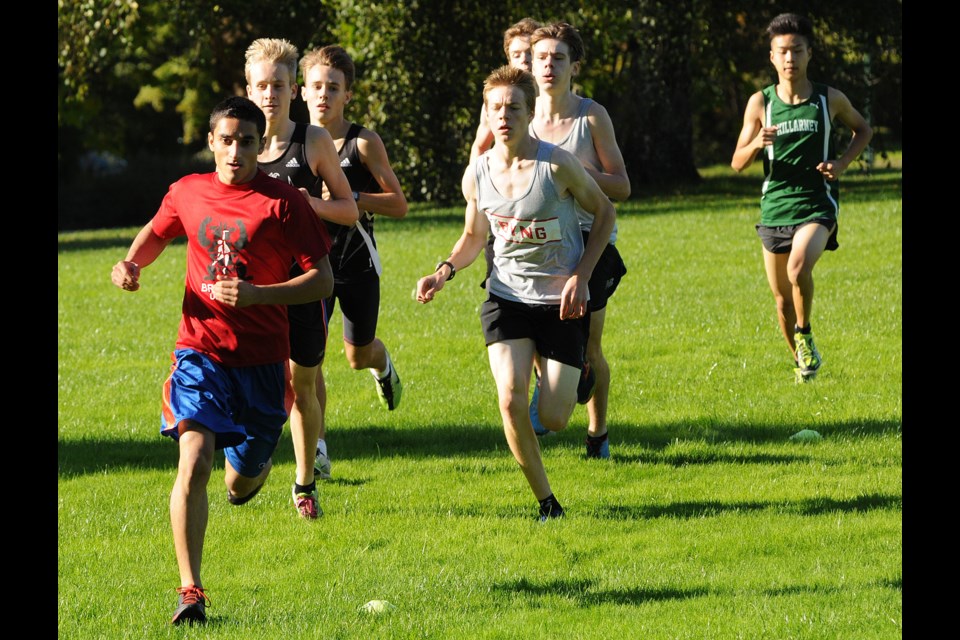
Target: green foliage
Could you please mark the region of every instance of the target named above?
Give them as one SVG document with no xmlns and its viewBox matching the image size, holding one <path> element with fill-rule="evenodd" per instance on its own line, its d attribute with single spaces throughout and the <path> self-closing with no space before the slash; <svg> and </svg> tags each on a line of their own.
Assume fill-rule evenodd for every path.
<svg viewBox="0 0 960 640">
<path fill-rule="evenodd" d="M 881 0 L 877 2 L 834 2 L 827 0 L 812 0 L 795 9 L 775 0 L 742 0 L 735 3 L 695 1 L 695 25 L 689 57 L 695 71 L 692 89 L 695 156 L 699 165 L 729 161 L 742 123 L 743 110 L 751 94 L 776 81 L 776 75 L 769 61 L 769 43 L 763 30 L 772 18 L 785 11 L 800 11 L 813 20 L 816 38 L 809 70 L 810 78 L 839 88 L 883 135 L 875 135 L 872 146 L 883 151 L 899 148 L 902 131 L 902 0 Z"/>
<path fill-rule="evenodd" d="M 201 150 L 210 107 L 228 94 L 244 94 L 243 64 L 245 47 L 256 37 L 285 37 L 303 50 L 337 42 L 355 58 L 358 76 L 348 116 L 378 131 L 409 200 L 447 204 L 460 202 L 459 185 L 479 116 L 482 81 L 492 68 L 503 64 L 502 31 L 521 17 L 569 21 L 581 29 L 588 57 L 576 84 L 583 95 L 597 99 L 610 113 L 634 189 L 697 182 L 697 167 L 730 160 L 748 96 L 773 79 L 762 29 L 784 6 L 773 0 L 745 0 L 735 3 L 706 0 L 559 0 L 552 2 L 457 0 L 386 0 L 382 2 L 277 0 L 265 4 L 234 0 L 210 3 L 187 0 L 141 3 L 130 0 L 58 1 L 58 146 L 60 189 L 69 190 L 91 176 L 78 173 L 78 160 L 86 151 L 111 151 L 127 159 L 141 153 L 178 157 Z M 881 132 L 872 143 L 881 152 L 899 147 L 902 125 L 902 0 L 835 2 L 813 0 L 802 7 L 814 20 L 819 35 L 810 75 L 843 90 Z M 291 113 L 296 120 L 308 118 L 303 102 L 296 100 Z M 76 214 L 60 211 L 60 218 L 77 218 Z"/>
<path fill-rule="evenodd" d="M 379 220 L 376 232 L 384 263 L 379 335 L 387 344 L 404 382 L 403 404 L 393 413 L 380 409 L 369 373 L 350 370 L 340 344 L 341 314 L 333 315 L 324 370 L 328 391 L 327 427 L 334 479 L 319 485 L 325 517 L 311 524 L 297 518 L 289 498 L 295 465 L 288 433 L 280 441 L 271 478 L 253 503 L 235 509 L 224 500 L 220 454 L 209 486 L 210 520 L 204 549 L 203 580 L 212 599 L 211 624 L 199 631 L 169 627 L 178 581 L 167 504 L 177 465 L 177 447 L 158 435 L 160 396 L 180 315 L 185 251 L 175 243 L 144 271 L 141 290 L 131 295 L 111 286 L 108 273 L 138 231 L 137 227 L 58 234 L 58 636 L 65 638 L 496 638 L 795 639 L 850 638 L 877 640 L 903 637 L 902 292 L 902 172 L 892 167 L 844 177 L 839 249 L 818 262 L 814 328 L 826 364 L 814 383 L 795 386 L 754 234 L 761 178 L 755 167 L 738 176 L 724 166 L 705 168 L 703 183 L 619 205 L 620 248 L 629 269 L 606 314 L 604 349 L 613 371 L 610 407 L 611 460 L 583 459 L 586 411 L 578 407 L 567 430 L 541 442 L 551 485 L 570 515 L 545 527 L 534 521 L 536 503 L 505 443 L 479 324 L 481 262 L 463 270 L 428 306 L 410 298 L 416 280 L 447 254 L 462 230 L 462 209 L 415 205 L 405 220 Z M 364 616 L 357 609 L 372 598 L 388 600 L 398 608 L 386 616 Z M 788 439 L 802 429 L 815 429 L 824 440 L 805 444 Z"/>
</svg>

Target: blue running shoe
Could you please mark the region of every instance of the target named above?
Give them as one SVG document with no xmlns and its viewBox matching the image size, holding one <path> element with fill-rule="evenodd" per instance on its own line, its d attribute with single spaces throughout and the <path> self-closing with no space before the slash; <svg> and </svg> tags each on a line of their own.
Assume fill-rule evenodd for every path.
<svg viewBox="0 0 960 640">
<path fill-rule="evenodd" d="M 534 432 L 539 437 L 547 436 L 554 433 L 542 425 L 539 419 L 538 408 L 540 384 L 539 376 L 537 374 L 535 387 L 529 408 L 529 413 Z"/>
<path fill-rule="evenodd" d="M 585 441 L 586 447 L 586 458 L 603 459 L 610 459 L 609 446 L 609 441 L 607 435 L 605 434 L 602 441 L 597 442 L 595 438 L 588 436 Z"/>
</svg>

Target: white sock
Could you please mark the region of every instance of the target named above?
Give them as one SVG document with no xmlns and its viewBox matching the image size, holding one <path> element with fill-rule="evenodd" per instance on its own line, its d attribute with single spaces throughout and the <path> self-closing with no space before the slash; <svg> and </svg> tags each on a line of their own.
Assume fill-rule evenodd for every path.
<svg viewBox="0 0 960 640">
<path fill-rule="evenodd" d="M 319 439 L 317 445 L 317 452 L 327 456 L 327 446 L 324 439 Z"/>
<path fill-rule="evenodd" d="M 390 358 L 388 351 L 386 354 L 386 368 L 383 370 L 379 370 L 374 368 L 370 368 L 371 373 L 379 380 L 382 380 L 387 377 L 392 367 L 392 362 Z"/>
</svg>

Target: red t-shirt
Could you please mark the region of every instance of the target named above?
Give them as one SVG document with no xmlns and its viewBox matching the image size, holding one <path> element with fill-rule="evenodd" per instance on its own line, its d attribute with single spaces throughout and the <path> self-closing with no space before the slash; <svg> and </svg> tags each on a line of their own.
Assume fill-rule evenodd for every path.
<svg viewBox="0 0 960 640">
<path fill-rule="evenodd" d="M 259 171 L 252 181 L 238 185 L 223 184 L 216 173 L 189 175 L 172 184 L 151 224 L 155 234 L 166 239 L 186 235 L 188 243 L 186 277 L 181 319 L 176 346 L 196 350 L 229 367 L 251 366 L 282 362 L 289 358 L 289 343 L 286 305 L 253 305 L 241 308 L 230 307 L 212 299 L 212 286 L 219 276 L 236 277 L 256 285 L 266 285 L 288 281 L 291 263 L 295 259 L 305 271 L 312 268 L 329 253 L 330 239 L 324 227 L 302 194 L 295 188 Z"/>
</svg>

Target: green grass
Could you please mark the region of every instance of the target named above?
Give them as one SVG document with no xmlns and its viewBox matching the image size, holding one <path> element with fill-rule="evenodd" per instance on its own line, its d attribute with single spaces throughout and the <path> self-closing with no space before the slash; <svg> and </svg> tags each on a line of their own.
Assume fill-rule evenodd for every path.
<svg viewBox="0 0 960 640">
<path fill-rule="evenodd" d="M 273 474 L 256 501 L 237 509 L 224 500 L 221 454 L 210 487 L 210 518 L 203 563 L 204 583 L 213 602 L 210 625 L 200 631 L 169 627 L 178 580 L 167 508 L 177 462 L 176 446 L 158 435 L 160 396 L 179 319 L 183 279 L 183 244 L 173 245 L 144 273 L 142 290 L 132 295 L 111 287 L 109 269 L 123 256 L 136 228 L 58 234 L 58 630 L 62 638 L 751 638 L 890 638 L 902 636 L 902 178 L 898 167 L 845 176 L 838 250 L 818 263 L 814 329 L 826 364 L 813 384 L 795 385 L 767 286 L 755 231 L 759 178 L 755 171 L 736 177 L 726 168 L 707 168 L 703 184 L 668 196 L 650 194 L 618 207 L 621 251 L 630 269 L 607 312 L 605 350 L 614 375 L 610 415 L 611 461 L 583 459 L 586 412 L 578 407 L 567 430 L 542 442 L 548 477 L 570 517 L 544 526 L 533 520 L 537 504 L 504 442 L 477 313 L 482 298 L 480 262 L 461 272 L 430 305 L 418 305 L 411 296 L 416 280 L 447 255 L 462 226 L 462 210 L 415 207 L 406 220 L 377 223 L 385 270 L 379 334 L 390 349 L 404 384 L 403 402 L 395 413 L 380 409 L 369 374 L 348 369 L 339 339 L 331 339 L 325 371 L 329 388 L 328 433 L 334 478 L 320 486 L 324 518 L 312 523 L 297 518 L 289 494 L 295 466 L 288 433 L 280 442 Z M 398 608 L 379 617 L 358 613 L 358 606 L 372 599 L 387 599 Z M 819 443 L 792 443 L 788 436 L 807 427 L 825 436 Z"/>
</svg>

